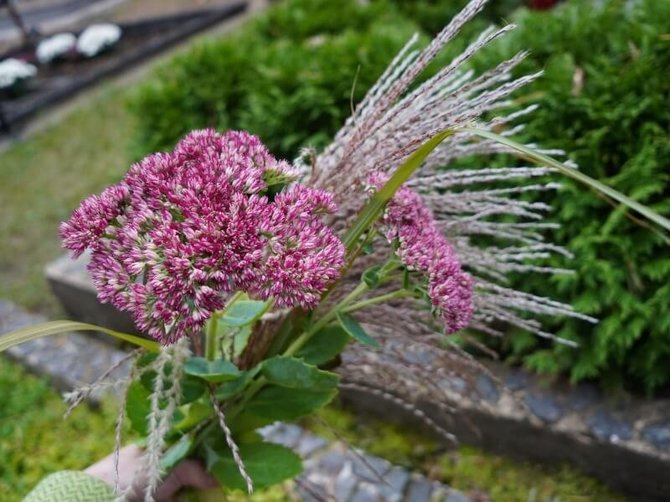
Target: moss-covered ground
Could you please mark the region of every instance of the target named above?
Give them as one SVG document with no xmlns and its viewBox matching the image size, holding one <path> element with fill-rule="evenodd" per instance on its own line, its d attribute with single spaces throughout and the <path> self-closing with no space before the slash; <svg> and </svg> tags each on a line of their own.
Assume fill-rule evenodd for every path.
<svg viewBox="0 0 670 502">
<path fill-rule="evenodd" d="M 582 474 L 569 466 L 547 467 L 525 462 L 515 461 L 468 446 L 462 446 L 456 450 L 447 450 L 430 438 L 420 432 L 367 417 L 354 414 L 336 404 L 321 411 L 319 416 L 304 421 L 304 425 L 318 434 L 333 440 L 338 439 L 397 464 L 419 471 L 430 478 L 438 480 L 472 496 L 474 500 L 495 501 L 589 501 L 616 502 L 624 499 L 593 479 Z"/>
<path fill-rule="evenodd" d="M 82 469 L 109 453 L 112 448 L 114 435 L 113 431 L 116 413 L 112 404 L 93 410 L 85 406 L 76 409 L 66 421 L 63 417 L 67 407 L 59 395 L 46 380 L 27 373 L 21 366 L 3 357 L 0 361 L 0 394 L 1 398 L 0 413 L 0 501 L 11 502 L 19 500 L 47 473 L 65 469 Z"/>
</svg>

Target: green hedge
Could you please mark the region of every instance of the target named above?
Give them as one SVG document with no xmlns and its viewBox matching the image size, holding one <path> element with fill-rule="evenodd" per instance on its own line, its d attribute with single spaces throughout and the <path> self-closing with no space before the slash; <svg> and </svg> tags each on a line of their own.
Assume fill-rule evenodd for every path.
<svg viewBox="0 0 670 502">
<path fill-rule="evenodd" d="M 434 34 L 440 31 L 462 8 L 468 4 L 469 0 L 392 0 L 393 4 L 405 15 L 417 22 L 426 32 Z M 504 23 L 515 9 L 528 2 L 522 0 L 490 0 L 476 19 L 482 22 L 498 24 Z"/>
<path fill-rule="evenodd" d="M 188 130 L 209 126 L 246 129 L 261 136 L 275 154 L 292 159 L 303 145 L 323 147 L 349 114 L 353 80 L 354 101 L 358 101 L 413 31 L 435 32 L 466 0 L 372 1 L 285 0 L 233 36 L 204 44 L 171 62 L 131 102 L 141 127 L 135 154 L 168 149 Z M 494 1 L 481 18 L 466 29 L 469 35 L 494 19 L 506 18 L 518 23 L 520 28 L 485 52 L 473 65 L 485 68 L 525 48 L 532 52 L 520 71 L 546 70 L 545 76 L 519 96 L 519 104 L 537 100 L 542 108 L 529 119 L 524 139 L 567 151 L 585 172 L 667 215 L 669 122 L 667 70 L 670 66 L 670 3 L 651 0 L 596 2 L 570 2 L 552 11 L 507 13 L 520 1 Z M 670 285 L 670 264 L 666 245 L 650 231 L 628 220 L 625 212 L 569 181 L 551 202 L 556 209 L 552 216 L 564 226 L 551 236 L 577 255 L 568 265 L 576 269 L 576 276 L 523 278 L 522 288 L 555 296 L 603 320 L 598 326 L 562 320 L 549 326 L 561 336 L 581 342 L 579 351 L 553 345 L 524 334 L 508 338 L 507 354 L 542 372 L 568 372 L 575 381 L 593 377 L 612 384 L 652 390 L 670 381 Z M 452 53 L 462 47 L 464 37 L 447 50 Z"/>
<path fill-rule="evenodd" d="M 153 151 L 170 149 L 180 137 L 191 129 L 206 127 L 245 129 L 259 135 L 276 155 L 292 159 L 303 145 L 324 147 L 349 114 L 351 99 L 359 102 L 396 52 L 419 27 L 380 1 L 364 5 L 355 0 L 332 2 L 328 0 L 298 0 L 281 3 L 231 37 L 202 44 L 158 71 L 156 78 L 143 87 L 131 105 L 139 120 L 140 133 L 135 151 L 140 156 Z M 339 24 L 329 25 L 332 20 Z"/>
<path fill-rule="evenodd" d="M 670 213 L 670 45 L 670 2 L 612 0 L 608 2 L 570 2 L 550 12 L 521 11 L 512 19 L 520 27 L 477 62 L 483 66 L 525 48 L 532 52 L 519 73 L 545 69 L 545 75 L 519 99 L 537 99 L 541 108 L 529 119 L 523 138 L 546 147 L 564 149 L 583 171 L 669 217 Z M 576 255 L 570 262 L 558 260 L 553 264 L 575 268 L 575 276 L 554 277 L 548 285 L 546 277 L 523 278 L 516 284 L 539 294 L 550 294 L 601 320 L 596 327 L 580 321 L 556 322 L 551 326 L 558 335 L 581 343 L 578 350 L 546 343 L 532 336 L 509 336 L 509 352 L 532 368 L 545 372 L 568 372 L 573 380 L 598 379 L 605 385 L 651 391 L 670 383 L 670 252 L 667 244 L 653 232 L 632 220 L 630 214 L 571 181 L 563 180 L 564 188 L 547 200 L 555 208 L 551 215 L 563 227 L 550 235 Z"/>
</svg>

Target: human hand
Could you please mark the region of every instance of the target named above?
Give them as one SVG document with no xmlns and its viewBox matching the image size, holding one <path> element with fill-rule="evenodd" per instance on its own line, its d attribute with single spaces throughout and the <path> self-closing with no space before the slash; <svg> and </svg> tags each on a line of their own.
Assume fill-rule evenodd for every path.
<svg viewBox="0 0 670 502">
<path fill-rule="evenodd" d="M 157 502 L 170 502 L 176 500 L 175 496 L 181 488 L 190 487 L 203 490 L 217 487 L 218 483 L 205 469 L 198 461 L 188 459 L 179 463 L 159 485 L 154 497 Z M 119 451 L 119 470 L 118 475 L 119 489 L 123 494 L 128 490 L 130 500 L 141 500 L 146 480 L 142 474 L 142 460 L 143 450 L 135 445 L 128 445 Z M 84 473 L 101 480 L 111 486 L 115 485 L 115 477 L 114 456 L 111 454 L 87 468 Z"/>
</svg>

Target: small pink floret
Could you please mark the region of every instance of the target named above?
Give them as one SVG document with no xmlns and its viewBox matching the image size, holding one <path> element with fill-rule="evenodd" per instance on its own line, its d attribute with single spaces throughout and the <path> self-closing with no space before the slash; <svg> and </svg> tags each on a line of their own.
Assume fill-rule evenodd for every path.
<svg viewBox="0 0 670 502">
<path fill-rule="evenodd" d="M 444 323 L 446 332 L 453 333 L 465 328 L 470 322 L 473 314 L 473 285 L 472 278 L 462 270 L 460 262 L 453 249 L 438 227 L 432 212 L 424 203 L 420 195 L 409 188 L 401 187 L 387 207 L 382 219 L 385 236 L 390 243 L 397 245 L 396 254 L 409 270 L 418 272 L 426 277 L 428 284 L 428 294 L 434 308 Z M 389 178 L 384 174 L 376 173 L 369 178 L 368 182 L 372 189 L 380 189 Z"/>
</svg>

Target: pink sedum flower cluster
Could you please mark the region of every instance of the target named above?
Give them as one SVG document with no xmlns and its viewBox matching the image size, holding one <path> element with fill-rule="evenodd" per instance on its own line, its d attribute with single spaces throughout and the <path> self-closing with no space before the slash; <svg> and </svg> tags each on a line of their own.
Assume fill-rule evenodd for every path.
<svg viewBox="0 0 670 502">
<path fill-rule="evenodd" d="M 395 251 L 400 260 L 409 270 L 418 272 L 426 277 L 428 284 L 428 294 L 437 313 L 444 323 L 446 332 L 450 334 L 465 328 L 471 320 L 473 313 L 473 282 L 471 276 L 463 271 L 459 260 L 452 247 L 439 229 L 431 211 L 423 202 L 419 194 L 409 188 L 403 187 L 398 190 L 386 209 L 381 221 L 385 236 L 389 242 L 397 247 Z M 375 173 L 368 180 L 372 189 L 380 189 L 389 178 L 383 174 Z"/>
<path fill-rule="evenodd" d="M 288 183 L 296 178 L 288 163 L 276 160 L 257 137 L 244 132 L 230 131 L 222 135 L 212 130 L 190 132 L 175 148 L 174 152 L 153 154 L 133 166 L 121 182 L 86 200 L 60 228 L 64 246 L 77 255 L 90 248 L 92 254 L 89 269 L 101 300 L 130 313 L 139 328 L 164 344 L 172 343 L 184 336 L 199 332 L 213 312 L 223 307 L 225 297 L 233 291 L 243 291 L 259 299 L 274 298 L 277 306 L 314 308 L 330 282 L 337 278 L 344 261 L 344 248 L 340 240 L 320 217 L 336 210 L 332 197 L 326 192 Z"/>
</svg>

